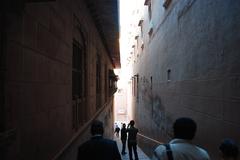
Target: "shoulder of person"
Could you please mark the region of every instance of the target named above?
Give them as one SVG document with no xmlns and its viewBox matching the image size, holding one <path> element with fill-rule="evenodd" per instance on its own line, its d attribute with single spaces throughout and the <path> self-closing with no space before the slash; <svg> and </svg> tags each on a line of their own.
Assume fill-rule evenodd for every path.
<svg viewBox="0 0 240 160">
<path fill-rule="evenodd" d="M 133 130 L 133 131 L 138 132 L 138 129 L 134 127 Z"/>
<path fill-rule="evenodd" d="M 155 151 L 161 152 L 166 150 L 166 147 L 164 145 L 166 144 L 162 144 L 158 145 L 155 149 Z"/>
<path fill-rule="evenodd" d="M 87 149 L 88 151 L 88 149 L 91 145 L 92 144 L 92 140 L 89 140 L 81 144 L 78 148 L 78 153 L 80 154 L 84 154 Z"/>
<path fill-rule="evenodd" d="M 103 141 L 110 144 L 115 144 L 117 142 L 115 141 L 110 139 L 104 138 L 103 137 Z"/>
<path fill-rule="evenodd" d="M 156 147 L 153 153 L 153 159 L 152 157 L 153 160 L 158 159 L 156 160 L 160 159 L 162 159 L 160 160 L 164 159 L 165 156 L 166 158 L 166 146 L 165 148 L 164 144 L 160 144 L 160 145 Z"/>
<path fill-rule="evenodd" d="M 207 159 L 210 159 L 208 152 L 204 149 L 198 146 L 195 147 L 198 148 L 199 152 Z"/>
<path fill-rule="evenodd" d="M 86 141 L 81 144 L 78 148 L 80 149 L 90 144 L 92 141 L 91 139 L 90 139 Z"/>
</svg>

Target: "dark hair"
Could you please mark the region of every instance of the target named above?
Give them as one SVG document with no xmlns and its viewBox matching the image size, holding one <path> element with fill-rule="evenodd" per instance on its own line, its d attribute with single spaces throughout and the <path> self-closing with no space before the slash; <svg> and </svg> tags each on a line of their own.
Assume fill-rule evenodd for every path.
<svg viewBox="0 0 240 160">
<path fill-rule="evenodd" d="M 91 134 L 93 135 L 97 134 L 101 134 L 102 135 L 104 131 L 103 124 L 104 123 L 98 120 L 94 120 L 92 123 L 91 128 Z"/>
<path fill-rule="evenodd" d="M 131 126 L 134 126 L 135 123 L 134 120 L 131 120 L 130 123 Z"/>
<path fill-rule="evenodd" d="M 194 137 L 196 132 L 197 126 L 195 122 L 195 121 L 190 118 L 184 117 L 180 118 L 178 118 L 174 123 L 173 127 L 174 133 L 174 137 L 177 138 L 189 140 L 192 140 Z"/>
<path fill-rule="evenodd" d="M 230 139 L 224 139 L 221 144 L 220 143 L 219 150 L 222 152 L 223 156 L 223 157 L 232 158 L 238 159 L 237 158 L 239 153 L 239 149 L 237 144 L 234 140 Z"/>
</svg>

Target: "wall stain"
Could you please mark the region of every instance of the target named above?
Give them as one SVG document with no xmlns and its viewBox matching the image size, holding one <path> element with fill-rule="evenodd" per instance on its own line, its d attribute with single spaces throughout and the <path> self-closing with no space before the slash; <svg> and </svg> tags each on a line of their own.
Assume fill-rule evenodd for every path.
<svg viewBox="0 0 240 160">
<path fill-rule="evenodd" d="M 151 119 L 153 123 L 153 126 L 158 128 L 153 128 L 153 130 L 159 130 L 161 135 L 167 138 L 171 138 L 172 136 L 172 125 L 173 121 L 169 114 L 166 112 L 164 104 L 162 102 L 161 96 L 157 94 L 154 94 L 151 87 L 155 88 L 153 87 L 155 86 L 151 86 L 150 79 L 143 77 L 142 84 L 140 88 L 140 95 L 144 105 L 145 106 L 149 109 L 151 109 Z"/>
</svg>

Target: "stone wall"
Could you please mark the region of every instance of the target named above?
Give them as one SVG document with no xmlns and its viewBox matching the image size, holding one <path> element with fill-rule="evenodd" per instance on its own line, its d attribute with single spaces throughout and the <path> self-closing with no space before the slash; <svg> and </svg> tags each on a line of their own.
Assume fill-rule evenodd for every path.
<svg viewBox="0 0 240 160">
<path fill-rule="evenodd" d="M 77 158 L 77 154 L 78 148 L 80 145 L 86 141 L 91 138 L 90 128 L 91 126 L 91 122 L 85 126 L 79 135 L 80 136 L 75 137 L 72 142 L 67 145 L 65 149 L 60 152 L 59 153 L 54 159 L 55 160 L 68 160 L 73 159 L 73 160 Z M 113 127 L 113 102 L 111 101 L 107 106 L 98 113 L 91 118 L 96 119 L 97 119 L 103 122 L 104 124 L 104 137 L 112 139 L 113 137 L 114 128 Z"/>
<path fill-rule="evenodd" d="M 98 53 L 101 57 L 101 64 L 109 69 L 114 68 L 104 47 L 92 18 L 83 0 L 60 0 L 59 1 L 43 2 L 33 2 L 25 3 L 24 9 L 16 13 L 7 13 L 7 30 L 6 69 L 6 110 L 5 114 L 6 118 L 6 130 L 14 130 L 15 139 L 7 146 L 6 159 L 42 160 L 52 159 L 70 140 L 77 133 L 73 127 L 72 91 L 72 46 L 73 38 L 78 36 L 74 33 L 75 19 L 80 27 L 84 33 L 86 46 L 87 58 L 87 81 L 86 85 L 87 90 L 86 103 L 83 107 L 85 112 L 81 115 L 85 115 L 84 123 L 87 123 L 93 115 L 97 112 L 96 105 L 96 54 Z M 113 99 L 108 96 L 107 99 L 102 100 L 101 106 Z M 104 81 L 109 77 L 105 74 L 101 74 L 101 80 Z M 104 96 L 108 93 L 102 89 L 101 95 Z M 105 83 L 101 83 L 103 89 Z"/>
<path fill-rule="evenodd" d="M 146 5 L 142 23 L 143 31 L 143 36 L 142 40 L 144 44 L 143 50 L 139 47 L 135 53 L 134 71 L 134 75 L 139 75 L 138 91 L 139 93 L 139 100 L 135 97 L 134 107 L 136 123 L 139 128 L 141 133 L 164 143 L 172 137 L 172 124 L 176 118 L 184 116 L 193 118 L 198 123 L 198 130 L 194 142 L 207 149 L 213 159 L 218 159 L 218 146 L 222 139 L 228 137 L 232 138 L 240 142 L 239 136 L 240 120 L 239 116 L 240 94 L 239 90 L 240 84 L 240 56 L 239 51 L 240 29 L 240 1 L 186 0 L 181 1 L 173 0 L 167 8 L 163 8 L 163 0 L 154 0 L 152 3 L 152 18 L 150 21 Z M 153 30 L 151 34 L 148 33 L 151 26 Z"/>
</svg>

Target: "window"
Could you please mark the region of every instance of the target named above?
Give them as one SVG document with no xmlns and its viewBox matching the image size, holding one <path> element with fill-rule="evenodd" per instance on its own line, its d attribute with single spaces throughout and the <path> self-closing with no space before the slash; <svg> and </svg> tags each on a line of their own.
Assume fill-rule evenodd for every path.
<svg viewBox="0 0 240 160">
<path fill-rule="evenodd" d="M 171 81 L 171 69 L 168 69 L 167 72 L 167 80 L 170 81 Z"/>
<path fill-rule="evenodd" d="M 86 68 L 85 70 L 86 64 L 84 47 L 76 40 L 73 40 L 73 51 L 72 62 L 73 60 L 72 67 L 72 98 L 75 99 L 82 98 L 86 96 L 85 80 L 86 72 Z"/>
<path fill-rule="evenodd" d="M 152 91 L 152 75 L 150 78 L 150 88 Z"/>
<path fill-rule="evenodd" d="M 136 36 L 135 37 L 137 47 L 136 47 L 138 50 L 139 42 L 139 36 L 138 35 Z"/>
<path fill-rule="evenodd" d="M 152 8 L 152 4 L 151 0 L 145 0 L 144 5 L 148 6 L 148 14 L 149 18 L 148 16 L 149 20 L 150 21 L 152 17 L 152 10 L 151 6 Z"/>
<path fill-rule="evenodd" d="M 148 34 L 150 38 L 153 34 L 153 24 L 151 20 L 149 23 L 149 25 Z"/>
<path fill-rule="evenodd" d="M 152 22 L 151 24 L 150 22 L 148 34 L 150 38 L 151 37 L 153 33 L 153 29 Z"/>
<path fill-rule="evenodd" d="M 109 69 L 109 96 L 112 96 L 117 90 L 117 86 L 118 76 L 116 75 L 115 74 L 113 70 L 111 69 Z"/>
<path fill-rule="evenodd" d="M 148 14 L 149 22 L 152 18 L 152 7 L 151 3 L 149 3 L 148 8 Z"/>
<path fill-rule="evenodd" d="M 97 54 L 96 65 L 96 107 L 98 110 L 101 106 L 101 58 L 99 54 Z"/>
<path fill-rule="evenodd" d="M 136 76 L 136 100 L 138 103 L 139 97 L 139 75 L 138 74 L 134 76 Z"/>
<path fill-rule="evenodd" d="M 134 61 L 136 57 L 136 49 L 135 45 L 132 45 L 133 51 Z"/>
<path fill-rule="evenodd" d="M 86 49 L 87 43 L 83 28 L 82 28 L 80 23 L 76 16 L 74 16 L 74 24 L 73 33 L 74 37 L 72 43 L 72 126 L 75 131 L 76 131 L 86 123 L 88 119 L 87 108 L 87 58 Z"/>
<path fill-rule="evenodd" d="M 143 40 L 143 26 L 141 24 L 140 28 L 141 32 L 141 37 Z"/>
<path fill-rule="evenodd" d="M 149 5 L 151 2 L 151 0 L 145 0 L 144 3 L 144 5 Z"/>
<path fill-rule="evenodd" d="M 144 47 L 144 43 L 142 43 L 141 48 L 143 52 Z"/>
<path fill-rule="evenodd" d="M 81 127 L 83 123 L 85 123 L 87 119 L 86 114 L 86 110 L 85 106 L 86 100 L 86 76 L 87 78 L 86 69 L 86 53 L 83 38 L 82 40 L 78 40 L 74 39 L 72 45 L 73 49 L 72 64 L 72 87 L 73 111 L 73 127 L 76 131 L 80 127 Z"/>
<path fill-rule="evenodd" d="M 167 9 L 171 2 L 171 0 L 164 0 L 163 6 L 166 10 Z"/>
<path fill-rule="evenodd" d="M 133 95 L 135 98 L 136 94 L 136 81 L 135 83 L 136 80 L 134 76 L 133 78 Z"/>
<path fill-rule="evenodd" d="M 131 80 L 131 86 L 132 96 L 134 96 L 134 77 L 132 77 Z"/>
<path fill-rule="evenodd" d="M 101 64 L 100 55 L 97 54 L 96 67 L 96 93 L 100 93 L 101 91 Z"/>
<path fill-rule="evenodd" d="M 108 71 L 107 73 L 108 69 L 107 71 L 107 66 L 106 63 L 104 69 L 105 67 L 105 72 L 104 70 L 105 74 L 105 87 L 104 85 L 105 89 L 104 87 L 105 91 L 105 102 L 107 102 L 108 94 Z"/>
<path fill-rule="evenodd" d="M 140 28 L 140 33 L 141 31 L 140 35 L 142 39 L 143 37 L 143 19 L 140 19 L 138 25 Z"/>
</svg>

